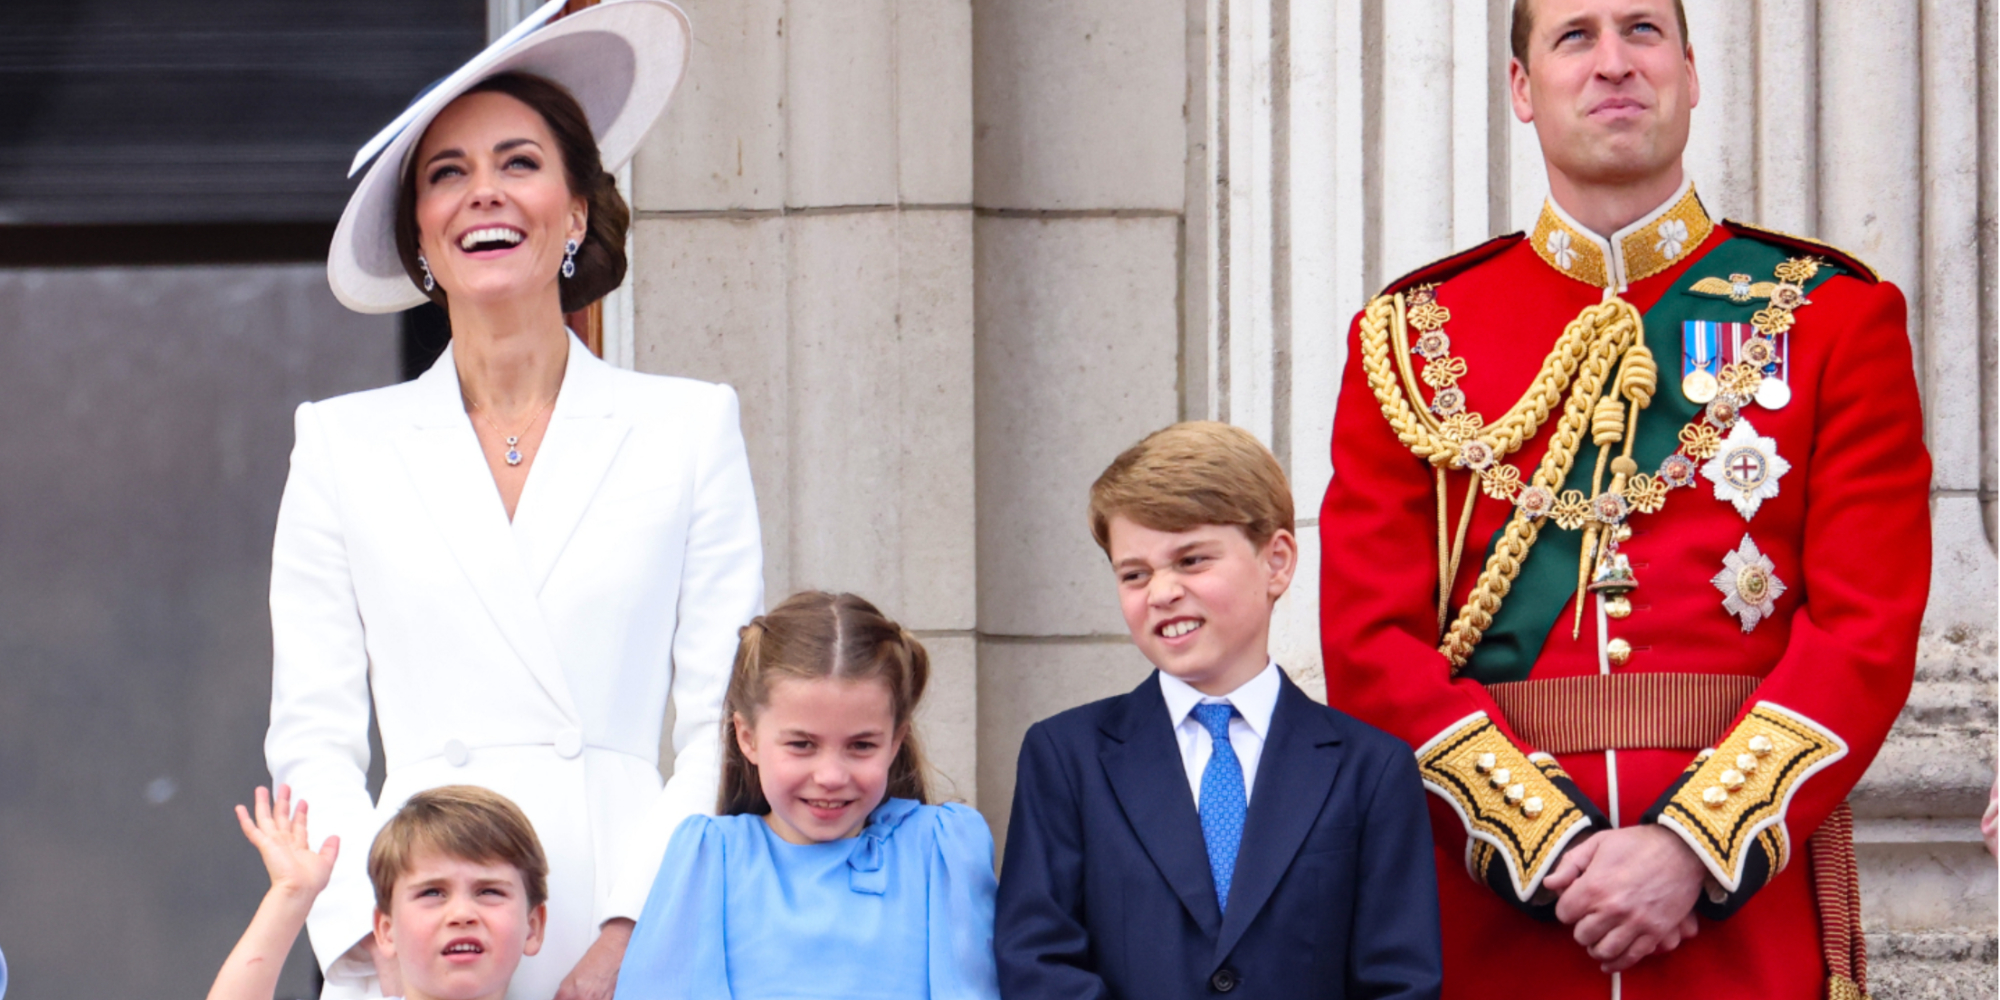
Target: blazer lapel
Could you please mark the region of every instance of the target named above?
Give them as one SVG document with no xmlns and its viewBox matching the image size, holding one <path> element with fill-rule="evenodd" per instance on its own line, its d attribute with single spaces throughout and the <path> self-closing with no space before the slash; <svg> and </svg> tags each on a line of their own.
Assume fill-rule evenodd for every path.
<svg viewBox="0 0 2000 1000">
<path fill-rule="evenodd" d="M 1149 856 L 1205 935 L 1213 939 L 1222 923 L 1201 828 L 1157 676 L 1151 676 L 1122 700 L 1122 713 L 1106 721 L 1102 729 L 1112 740 L 1100 752 L 1100 759 L 1124 814 Z"/>
<path fill-rule="evenodd" d="M 496 487 L 464 408 L 451 348 L 418 381 L 417 419 L 394 436 L 396 444 L 424 508 L 497 628 L 551 699 L 573 720 L 578 718 L 557 652 L 533 592 Z"/>
<path fill-rule="evenodd" d="M 1321 812 L 1339 770 L 1338 733 L 1317 705 L 1283 674 L 1269 734 L 1261 755 L 1231 888 L 1230 906 L 1224 916 L 1214 962 L 1222 963 L 1275 890 Z"/>
<path fill-rule="evenodd" d="M 563 385 L 518 504 L 512 526 L 531 591 L 539 595 L 630 432 L 631 422 L 616 415 L 614 374 L 610 366 L 593 355 L 572 335 Z"/>
</svg>

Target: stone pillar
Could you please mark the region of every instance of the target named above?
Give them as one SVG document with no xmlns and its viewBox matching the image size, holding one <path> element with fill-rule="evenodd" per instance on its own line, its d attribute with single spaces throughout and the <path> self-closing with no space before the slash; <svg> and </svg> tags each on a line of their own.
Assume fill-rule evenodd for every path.
<svg viewBox="0 0 2000 1000">
<path fill-rule="evenodd" d="M 1184 116 L 1190 36 L 1185 0 L 1011 0 L 974 7 L 975 237 L 979 596 L 979 777 L 982 809 L 1003 837 L 1018 747 L 1028 724 L 1061 710 L 1129 689 L 1150 669 L 1126 638 L 1107 562 L 1090 539 L 1085 516 L 1088 484 L 1119 451 L 1180 416 L 1182 390 L 1180 288 L 1189 126 Z"/>
<path fill-rule="evenodd" d="M 674 104 L 634 162 L 635 365 L 641 370 L 725 382 L 737 388 L 765 532 L 767 603 L 806 588 L 852 591 L 868 598 L 921 637 L 932 654 L 933 679 L 921 726 L 945 796 L 977 802 L 973 386 L 973 236 L 971 154 L 971 9 L 967 0 L 844 0 L 836 4 L 754 0 L 683 0 L 696 37 L 688 76 Z"/>
</svg>

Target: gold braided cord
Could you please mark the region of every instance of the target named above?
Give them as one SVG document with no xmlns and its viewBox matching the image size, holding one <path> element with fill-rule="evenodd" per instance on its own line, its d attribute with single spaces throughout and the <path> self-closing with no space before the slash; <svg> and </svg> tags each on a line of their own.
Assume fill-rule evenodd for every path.
<svg viewBox="0 0 2000 1000">
<path fill-rule="evenodd" d="M 1585 309 L 1566 329 L 1558 345 L 1573 342 L 1589 345 L 1547 451 L 1532 477 L 1534 484 L 1551 490 L 1566 480 L 1596 405 L 1612 375 L 1614 367 L 1639 338 L 1643 323 L 1635 307 L 1617 298 Z M 1451 625 L 1440 648 L 1455 673 L 1462 668 L 1495 616 L 1539 533 L 1540 523 L 1517 508 L 1461 611 Z M 1545 375 L 1556 362 L 1553 354 L 1544 367 Z M 1385 415 L 1390 410 L 1388 401 L 1383 400 Z"/>
<path fill-rule="evenodd" d="M 1592 484 L 1592 497 L 1603 493 L 1603 480 L 1611 445 L 1623 440 L 1622 457 L 1610 464 L 1615 472 L 1610 490 L 1624 497 L 1636 466 L 1631 457 L 1636 444 L 1639 412 L 1648 406 L 1657 388 L 1657 364 L 1643 340 L 1633 344 L 1620 360 L 1614 387 L 1598 401 L 1593 417 L 1593 439 L 1600 447 Z M 1595 522 L 1587 526 L 1580 552 L 1572 637 L 1580 638 L 1587 582 L 1601 552 L 1616 549 L 1615 531 Z M 1630 403 L 1619 403 L 1621 397 Z"/>
<path fill-rule="evenodd" d="M 1443 581 L 1453 579 L 1450 563 L 1450 556 L 1444 541 L 1450 534 L 1447 493 L 1448 481 L 1446 469 L 1442 466 L 1436 466 L 1435 471 L 1437 504 L 1439 579 Z M 1442 636 L 1449 618 L 1450 587 L 1441 585 L 1438 592 L 1437 623 L 1438 636 Z"/>
<path fill-rule="evenodd" d="M 1643 342 L 1635 345 L 1621 360 L 1617 378 L 1617 392 L 1641 408 L 1646 407 L 1657 390 L 1658 370 L 1657 362 L 1650 350 Z"/>
<path fill-rule="evenodd" d="M 1370 386 L 1399 441 L 1418 456 L 1441 468 L 1450 468 L 1464 442 L 1447 436 L 1440 421 L 1423 405 L 1411 364 L 1403 295 L 1378 296 L 1366 309 L 1360 324 L 1363 367 Z M 1569 387 L 1596 331 L 1573 322 L 1555 344 L 1529 389 L 1504 416 L 1480 429 L 1477 437 L 1493 447 L 1495 460 L 1504 459 L 1534 437 Z"/>
<path fill-rule="evenodd" d="M 1422 400 L 1422 395 L 1413 371 L 1408 348 L 1406 303 L 1404 297 L 1399 294 L 1392 297 L 1379 297 L 1376 302 L 1389 301 L 1392 308 L 1396 339 L 1402 347 L 1394 355 L 1408 400 Z M 1419 405 L 1414 408 L 1414 412 L 1420 423 L 1433 435 L 1442 435 L 1442 424 L 1427 407 Z M 1363 336 L 1366 344 L 1367 332 L 1364 325 Z M 1375 384 L 1371 370 L 1371 387 Z M 1378 400 L 1381 396 L 1381 390 L 1377 389 Z M 1440 499 L 1441 505 L 1445 501 L 1441 493 Z M 1375 306 L 1371 303 L 1371 314 Z"/>
<path fill-rule="evenodd" d="M 1481 474 L 1475 471 L 1472 482 L 1468 486 L 1456 534 L 1452 545 L 1446 574 L 1442 578 L 1440 589 L 1448 605 L 1451 582 L 1457 578 L 1477 499 L 1481 491 Z M 1444 632 L 1444 620 L 1440 615 L 1439 632 L 1440 639 Z"/>
<path fill-rule="evenodd" d="M 1442 470 L 1456 454 L 1456 444 L 1445 440 L 1426 420 L 1428 413 L 1410 404 L 1413 390 L 1408 393 L 1398 381 L 1396 368 L 1390 357 L 1389 332 L 1392 321 L 1396 321 L 1399 336 L 1408 337 L 1400 322 L 1403 309 L 1402 296 L 1377 296 L 1365 310 L 1359 329 L 1365 375 L 1392 430 L 1404 446 Z M 1409 369 L 1407 352 L 1399 355 L 1405 372 Z M 1440 523 L 1447 523 L 1441 503 Z"/>
</svg>

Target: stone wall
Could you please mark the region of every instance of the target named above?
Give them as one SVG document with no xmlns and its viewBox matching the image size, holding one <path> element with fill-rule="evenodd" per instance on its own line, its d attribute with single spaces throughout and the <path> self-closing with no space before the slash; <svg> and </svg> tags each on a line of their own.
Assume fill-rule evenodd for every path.
<svg viewBox="0 0 2000 1000">
<path fill-rule="evenodd" d="M 1312 692 L 1320 689 L 1316 623 L 1317 504 L 1331 474 L 1326 449 L 1347 319 L 1387 278 L 1532 219 L 1546 184 L 1531 130 L 1511 119 L 1503 93 L 1507 0 L 841 0 L 682 0 L 697 30 L 689 82 L 632 169 L 636 223 L 630 355 L 639 368 L 728 381 L 739 389 L 766 531 L 771 597 L 809 586 L 857 590 L 922 633 L 941 665 L 924 732 L 956 794 L 978 805 L 1004 837 L 1017 744 L 1028 724 L 1061 708 L 1130 688 L 1148 669 L 1125 640 L 1109 576 L 1082 520 L 1087 483 L 1123 446 L 1172 419 L 1211 416 L 1249 427 L 1271 444 L 1294 478 L 1307 565 L 1280 609 L 1274 652 Z M 1918 687 L 1891 743 L 1855 797 L 1879 995 L 1993 996 L 1995 867 L 1976 840 L 1976 819 L 1994 775 L 1995 599 L 1995 0 L 1688 0 L 1703 89 L 1687 164 L 1715 212 L 1826 239 L 1866 257 L 1908 294 L 1933 456 L 1937 564 Z"/>
<path fill-rule="evenodd" d="M 272 537 L 293 443 L 293 412 L 299 403 L 396 382 L 398 353 L 395 318 L 354 314 L 333 299 L 321 264 L 0 269 L 0 427 L 0 542 L 0 901 L 0 939 L 15 1000 L 73 1000 L 202 995 L 271 883 L 229 813 L 268 777 L 261 747 L 269 716 L 272 647 L 268 606 Z M 278 985 L 279 997 L 310 996 L 312 959 L 302 935 Z"/>
</svg>

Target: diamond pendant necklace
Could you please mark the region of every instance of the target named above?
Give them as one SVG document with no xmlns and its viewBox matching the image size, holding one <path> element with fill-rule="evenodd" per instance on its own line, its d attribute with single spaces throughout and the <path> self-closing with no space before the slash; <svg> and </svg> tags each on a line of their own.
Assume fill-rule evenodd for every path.
<svg viewBox="0 0 2000 1000">
<path fill-rule="evenodd" d="M 511 467 L 520 465 L 524 458 L 519 448 L 519 441 L 552 407 L 555 400 L 554 396 L 537 412 L 519 434 L 508 434 L 491 419 L 481 408 L 477 402 L 467 400 L 469 407 L 480 416 L 495 433 L 503 437 L 507 448 L 503 456 L 506 463 Z"/>
</svg>

